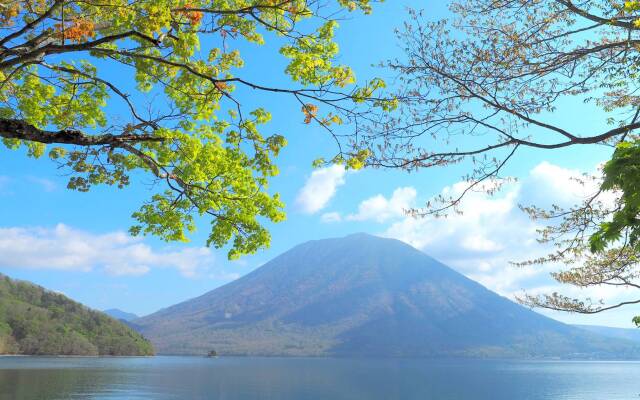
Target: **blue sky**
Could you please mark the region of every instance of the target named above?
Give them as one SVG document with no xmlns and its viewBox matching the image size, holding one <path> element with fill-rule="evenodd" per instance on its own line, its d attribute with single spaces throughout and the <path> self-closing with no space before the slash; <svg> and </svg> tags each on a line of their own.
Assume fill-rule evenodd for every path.
<svg viewBox="0 0 640 400">
<path fill-rule="evenodd" d="M 508 166 L 507 172 L 521 180 L 493 198 L 473 194 L 464 205 L 465 215 L 444 220 L 411 220 L 401 213 L 402 208 L 420 205 L 442 190 L 455 190 L 464 166 L 408 174 L 398 171 L 368 170 L 348 173 L 336 166 L 314 171 L 310 163 L 319 156 L 330 156 L 336 151 L 332 141 L 322 129 L 303 124 L 298 104 L 291 99 L 254 94 L 247 97 L 245 106 L 265 106 L 274 116 L 267 130 L 287 135 L 289 144 L 277 161 L 282 173 L 271 182 L 272 191 L 280 193 L 287 205 L 288 218 L 285 222 L 269 226 L 273 238 L 271 248 L 235 262 L 226 261 L 226 251 L 203 248 L 208 226 L 206 219 L 199 222 L 199 230 L 188 244 L 167 244 L 150 237 L 141 240 L 128 237 L 125 232 L 132 223 L 130 215 L 151 193 L 144 179 L 123 190 L 96 188 L 87 194 L 65 190 L 66 179 L 49 160 L 26 159 L 21 151 L 0 150 L 0 271 L 14 277 L 29 280 L 58 291 L 97 309 L 117 308 L 143 315 L 201 294 L 243 275 L 296 244 L 309 240 L 365 232 L 401 239 L 436 257 L 493 290 L 510 297 L 524 289 L 531 291 L 556 290 L 548 275 L 549 269 L 518 269 L 509 265 L 508 261 L 525 259 L 543 251 L 535 242 L 534 225 L 517 210 L 517 203 L 571 202 L 571 176 L 582 171 L 594 171 L 596 165 L 607 158 L 608 150 L 590 147 L 551 152 L 522 152 L 519 159 Z M 356 15 L 342 22 L 337 38 L 341 46 L 341 61 L 353 67 L 360 81 L 376 76 L 392 78 L 389 72 L 371 66 L 385 59 L 401 55 L 393 31 L 404 21 L 407 5 L 424 8 L 431 19 L 445 15 L 444 1 L 390 1 L 377 6 L 371 16 Z M 282 86 L 288 83 L 281 74 L 286 62 L 267 46 L 261 49 L 252 47 L 243 50 L 247 66 L 243 75 L 256 81 Z M 578 130 L 604 126 L 605 115 L 568 102 L 552 120 Z M 593 317 L 547 314 L 564 321 L 629 327 L 631 317 L 640 310 L 629 308 Z M 601 291 L 588 294 L 616 300 L 621 294 Z"/>
</svg>

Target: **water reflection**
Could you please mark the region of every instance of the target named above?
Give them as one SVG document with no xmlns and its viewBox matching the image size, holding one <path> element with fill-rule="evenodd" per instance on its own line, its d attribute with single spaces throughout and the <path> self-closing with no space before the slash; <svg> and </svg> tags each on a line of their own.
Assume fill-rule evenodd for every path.
<svg viewBox="0 0 640 400">
<path fill-rule="evenodd" d="M 525 362 L 464 360 L 342 359 L 290 359 L 222 358 L 218 359 L 167 357 L 152 358 L 0 358 L 0 400 L 38 400 L 88 399 L 103 400 L 142 399 L 167 400 L 171 399 L 270 400 L 318 400 L 322 399 L 379 400 L 385 399 L 456 400 L 618 400 L 636 398 L 639 392 L 640 363 Z"/>
<path fill-rule="evenodd" d="M 96 373 L 96 371 L 88 370 L 60 369 L 32 370 L 19 369 L 21 370 L 0 370 L 0 400 L 7 400 L 27 399 L 40 400 L 86 398 L 83 394 L 100 392 L 105 388 L 111 387 L 114 383 L 113 374 Z"/>
</svg>

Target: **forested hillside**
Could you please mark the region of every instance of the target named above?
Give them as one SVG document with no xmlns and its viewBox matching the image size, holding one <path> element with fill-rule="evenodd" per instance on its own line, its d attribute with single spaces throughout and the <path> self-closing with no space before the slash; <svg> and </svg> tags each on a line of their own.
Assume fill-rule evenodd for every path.
<svg viewBox="0 0 640 400">
<path fill-rule="evenodd" d="M 152 345 L 144 337 L 122 323 L 102 313 L 90 309 L 64 296 L 28 282 L 13 280 L 0 273 L 0 354 L 57 355 L 153 355 L 154 351 Z"/>
</svg>

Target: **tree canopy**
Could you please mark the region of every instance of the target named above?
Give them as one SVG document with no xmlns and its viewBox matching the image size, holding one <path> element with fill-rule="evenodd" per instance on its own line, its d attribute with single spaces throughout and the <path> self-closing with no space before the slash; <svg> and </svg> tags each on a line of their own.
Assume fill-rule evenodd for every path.
<svg viewBox="0 0 640 400">
<path fill-rule="evenodd" d="M 389 107 L 387 102 L 372 97 L 375 90 L 385 86 L 379 78 L 356 87 L 353 70 L 335 62 L 339 49 L 333 35 L 342 12 L 371 12 L 370 0 L 18 0 L 0 2 L 0 136 L 7 149 L 25 149 L 28 157 L 49 157 L 71 174 L 67 188 L 86 192 L 96 185 L 128 186 L 137 173 L 151 175 L 155 184 L 154 195 L 133 214 L 136 224 L 129 229 L 132 234 L 154 234 L 167 241 L 185 241 L 195 228 L 195 217 L 208 216 L 212 222 L 207 244 L 219 247 L 231 242 L 230 258 L 267 246 L 271 237 L 262 222 L 284 220 L 283 205 L 279 196 L 268 192 L 268 180 L 279 173 L 274 160 L 287 141 L 283 135 L 262 133 L 271 116 L 265 108 L 245 109 L 239 88 L 249 88 L 277 96 L 292 96 L 299 104 L 300 119 L 307 123 L 316 123 L 327 129 L 359 115 L 358 107 Z M 280 54 L 289 61 L 283 74 L 291 84 L 287 87 L 273 87 L 242 78 L 243 57 L 239 50 L 241 44 L 263 45 L 268 38 L 278 44 Z M 358 167 L 366 153 L 341 153 L 334 160 Z M 123 82 L 125 76 L 136 76 L 134 85 Z"/>
<path fill-rule="evenodd" d="M 584 177 L 583 184 L 594 185 L 593 195 L 571 209 L 524 207 L 531 217 L 548 221 L 549 227 L 541 232 L 540 241 L 555 245 L 557 249 L 547 256 L 523 264 L 562 263 L 568 268 L 553 275 L 558 281 L 584 287 L 605 285 L 638 289 L 640 239 L 640 191 L 639 187 L 640 143 L 637 132 L 640 127 L 639 64 L 640 2 L 603 0 L 471 0 L 450 2 L 451 18 L 433 21 L 417 10 L 410 11 L 410 19 L 397 34 L 406 56 L 385 63 L 397 74 L 400 87 L 397 92 L 399 106 L 396 112 L 369 125 L 367 133 L 359 135 L 354 147 L 370 151 L 367 165 L 415 170 L 465 163 L 471 166 L 462 178 L 467 187 L 460 195 L 439 198 L 412 213 L 419 216 L 445 213 L 456 209 L 469 190 L 483 190 L 494 194 L 509 177 L 504 172 L 509 162 L 524 154 L 522 150 L 539 151 L 570 148 L 579 153 L 586 145 L 603 146 L 612 149 L 612 158 L 604 167 L 602 176 Z M 523 300 L 526 304 L 573 312 L 596 313 L 639 301 L 605 304 L 595 299 L 578 299 L 556 293 L 543 296 L 526 296 Z M 602 125 L 586 129 L 570 122 L 558 123 L 557 114 L 575 112 L 574 105 L 583 102 L 608 114 Z"/>
<path fill-rule="evenodd" d="M 52 355 L 154 355 L 154 349 L 150 342 L 125 324 L 73 301 L 63 295 L 49 291 L 28 282 L 13 280 L 0 273 L 0 354 Z"/>
</svg>

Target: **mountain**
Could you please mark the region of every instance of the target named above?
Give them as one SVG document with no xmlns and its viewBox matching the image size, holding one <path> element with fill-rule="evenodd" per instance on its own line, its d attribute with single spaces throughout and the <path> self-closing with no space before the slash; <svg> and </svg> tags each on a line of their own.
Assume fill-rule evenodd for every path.
<svg viewBox="0 0 640 400">
<path fill-rule="evenodd" d="M 293 248 L 240 279 L 198 297 L 162 310 L 134 322 L 154 344 L 160 353 L 187 354 L 204 354 L 213 348 L 220 354 L 310 356 L 394 356 L 555 357 L 605 358 L 634 357 L 640 355 L 639 347 L 626 341 L 612 340 L 552 320 L 503 298 L 403 242 L 361 234 L 341 238 L 312 241 Z"/>
<path fill-rule="evenodd" d="M 131 321 L 135 319 L 139 318 L 139 316 L 135 314 L 126 312 L 116 308 L 105 310 L 102 312 L 104 313 L 115 319 L 125 321 Z"/>
<path fill-rule="evenodd" d="M 579 328 L 602 336 L 618 339 L 622 339 L 636 342 L 640 343 L 640 329 L 636 328 L 618 328 L 602 326 L 584 325 L 573 325 Z"/>
<path fill-rule="evenodd" d="M 154 355 L 152 344 L 141 335 L 122 323 L 100 312 L 92 310 L 62 295 L 24 281 L 13 280 L 0 273 L 0 354 L 51 355 Z"/>
</svg>

